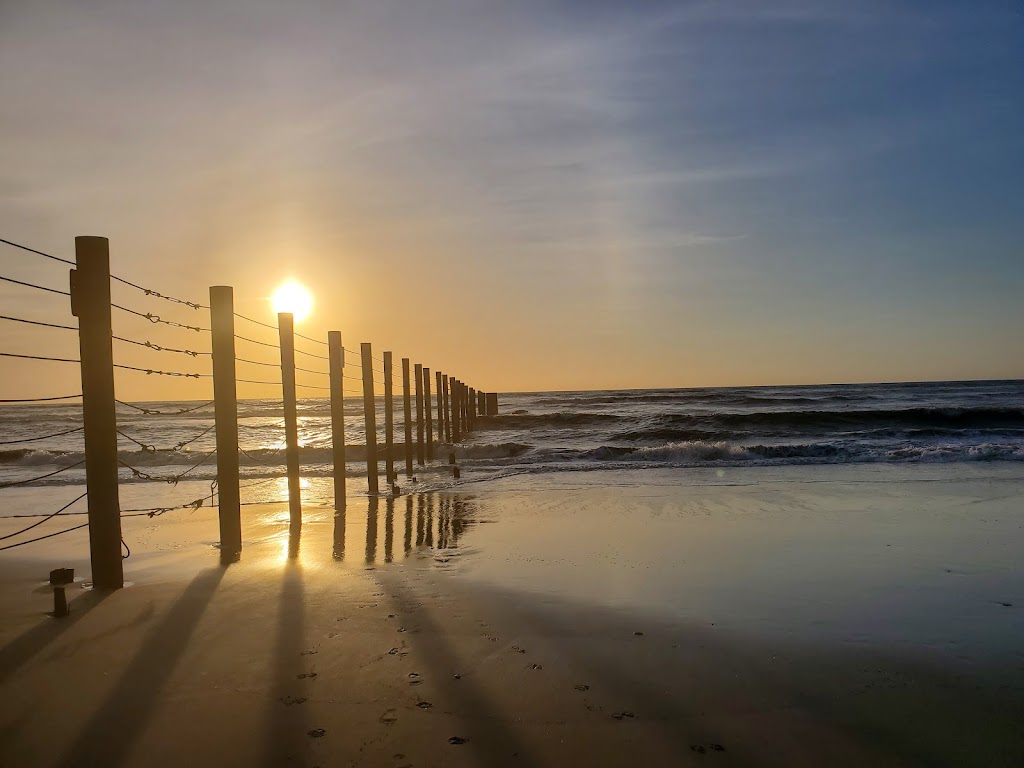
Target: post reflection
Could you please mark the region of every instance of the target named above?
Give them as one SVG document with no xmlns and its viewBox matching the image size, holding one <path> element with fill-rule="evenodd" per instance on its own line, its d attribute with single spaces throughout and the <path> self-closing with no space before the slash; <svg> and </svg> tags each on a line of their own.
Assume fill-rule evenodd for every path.
<svg viewBox="0 0 1024 768">
<path fill-rule="evenodd" d="M 368 507 L 366 529 L 366 539 L 365 562 L 370 564 L 375 563 L 376 557 L 377 524 L 378 512 L 378 500 L 376 496 L 371 496 L 368 503 Z"/>
<path fill-rule="evenodd" d="M 301 521 L 294 522 L 289 525 L 288 552 L 288 559 L 291 560 L 297 559 L 299 554 L 301 533 Z"/>
<path fill-rule="evenodd" d="M 435 494 L 420 494 L 415 497 L 405 496 L 404 525 L 402 549 L 396 554 L 399 560 L 414 556 L 421 549 L 444 550 L 457 548 L 462 535 L 474 524 L 477 508 L 473 499 L 450 498 Z M 382 553 L 378 551 L 380 497 L 369 497 L 367 504 L 364 563 L 368 565 L 394 562 L 396 558 L 395 545 L 395 509 L 397 501 L 393 498 L 384 498 L 385 509 Z M 338 512 L 334 517 L 333 559 L 342 562 L 346 555 L 346 517 L 344 512 Z M 300 530 L 293 527 L 289 541 L 289 557 L 297 557 Z M 415 504 L 415 539 L 413 534 Z"/>
</svg>

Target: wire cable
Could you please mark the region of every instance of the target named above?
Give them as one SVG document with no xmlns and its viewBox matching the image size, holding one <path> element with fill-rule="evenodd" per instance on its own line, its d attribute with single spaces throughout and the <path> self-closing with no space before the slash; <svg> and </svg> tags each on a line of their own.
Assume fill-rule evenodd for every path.
<svg viewBox="0 0 1024 768">
<path fill-rule="evenodd" d="M 78 331 L 78 327 L 72 326 L 49 323 L 8 316 L 0 315 L 0 319 L 17 322 L 41 326 Z"/>
<path fill-rule="evenodd" d="M 0 541 L 8 539 L 25 533 L 44 523 L 63 512 L 70 507 L 88 495 L 86 491 L 56 511 L 44 517 L 38 521 L 16 532 L 0 536 Z"/>
<path fill-rule="evenodd" d="M 203 331 L 210 332 L 209 328 L 179 323 L 175 321 L 167 320 L 163 319 L 158 315 L 149 312 L 143 313 L 136 311 L 115 303 L 111 303 L 112 307 L 131 314 L 145 319 L 155 324 L 163 324 L 197 332 Z"/>
<path fill-rule="evenodd" d="M 39 441 L 55 437 L 61 436 L 78 432 L 83 430 L 85 426 L 81 426 L 72 429 L 52 434 L 35 437 L 4 441 L 0 441 L 0 445 L 8 445 L 22 443 Z"/>
<path fill-rule="evenodd" d="M 162 351 L 185 354 L 193 357 L 204 356 L 212 356 L 211 352 L 201 352 L 185 349 L 181 349 L 163 346 L 147 340 L 142 342 L 114 335 L 111 337 L 116 340 L 151 349 L 155 351 Z"/>
<path fill-rule="evenodd" d="M 10 278 L 2 276 L 0 276 L 0 280 L 48 292 L 66 296 L 70 296 L 69 292 L 42 286 L 31 283 Z"/>
<path fill-rule="evenodd" d="M 81 392 L 80 394 L 61 396 L 48 397 L 13 399 L 0 399 L 0 403 L 21 403 L 36 402 L 53 401 L 74 399 L 82 397 Z"/>
<path fill-rule="evenodd" d="M 0 357 L 7 357 L 23 359 L 75 363 L 80 363 L 80 360 L 76 359 L 60 358 L 43 356 L 39 356 L 0 352 Z"/>
<path fill-rule="evenodd" d="M 35 482 L 61 473 L 68 470 L 79 466 L 85 463 L 84 459 L 54 471 L 25 480 L 0 483 L 0 488 L 6 488 L 30 484 Z"/>
<path fill-rule="evenodd" d="M 112 367 L 146 373 L 148 375 L 157 375 L 174 377 L 197 378 L 212 378 L 212 374 L 190 373 L 185 372 L 167 371 L 148 369 L 114 363 Z"/>
<path fill-rule="evenodd" d="M 89 523 L 84 523 L 79 525 L 32 539 L 5 546 L 0 548 L 0 551 L 11 549 L 53 537 L 89 526 Z"/>
<path fill-rule="evenodd" d="M 240 383 L 261 384 L 271 385 L 275 386 L 279 386 L 283 383 L 281 382 L 255 380 L 236 379 L 236 381 Z"/>
<path fill-rule="evenodd" d="M 19 249 L 40 255 L 49 259 L 73 266 L 77 266 L 75 262 L 48 254 L 8 240 L 0 238 L 0 242 Z"/>
<path fill-rule="evenodd" d="M 214 400 L 209 401 L 193 407 L 181 409 L 173 411 L 162 411 L 143 407 L 115 399 L 116 403 L 139 411 L 146 415 L 152 415 L 169 416 L 180 415 L 196 411 L 214 404 Z"/>
<path fill-rule="evenodd" d="M 234 338 L 244 341 L 263 346 L 272 347 L 270 348 L 280 349 L 279 345 L 260 341 L 246 337 L 235 334 Z"/>
<path fill-rule="evenodd" d="M 269 367 L 280 368 L 280 363 L 270 363 L 259 361 L 252 360 L 241 358 L 235 357 L 236 362 L 241 362 L 251 364 L 264 366 Z"/>
<path fill-rule="evenodd" d="M 187 306 L 196 310 L 201 309 L 209 309 L 209 306 L 199 303 L 185 300 L 161 293 L 155 290 L 146 288 L 142 286 L 115 275 L 111 275 L 111 279 L 134 288 L 141 291 L 146 295 L 155 297 L 169 302 Z"/>
</svg>

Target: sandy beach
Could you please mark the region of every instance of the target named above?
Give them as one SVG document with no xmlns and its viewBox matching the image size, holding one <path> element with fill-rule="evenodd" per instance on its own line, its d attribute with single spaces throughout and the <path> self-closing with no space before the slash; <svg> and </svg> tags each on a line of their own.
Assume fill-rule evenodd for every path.
<svg viewBox="0 0 1024 768">
<path fill-rule="evenodd" d="M 0 644 L 0 765 L 340 765 L 1018 765 L 1024 756 L 1024 658 L 1020 649 L 1023 533 L 1017 514 L 1024 488 L 1016 469 L 992 466 L 952 479 L 947 468 L 792 468 L 695 473 L 682 483 L 674 473 L 576 473 L 466 485 L 458 492 L 352 502 L 342 522 L 329 507 L 308 507 L 301 532 L 289 531 L 284 503 L 247 507 L 243 560 L 225 568 L 218 564 L 215 509 L 125 521 L 128 587 L 110 595 L 72 587 L 70 617 L 53 620 L 45 577 L 50 567 L 71 566 L 87 577 L 85 537 L 76 532 L 17 552 L 3 561 Z"/>
</svg>

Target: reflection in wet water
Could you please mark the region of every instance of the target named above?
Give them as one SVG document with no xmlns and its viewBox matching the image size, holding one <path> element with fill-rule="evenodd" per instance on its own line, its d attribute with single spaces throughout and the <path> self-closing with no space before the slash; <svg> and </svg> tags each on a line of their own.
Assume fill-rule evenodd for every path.
<svg viewBox="0 0 1024 768">
<path fill-rule="evenodd" d="M 473 525 L 477 509 L 474 499 L 452 498 L 434 494 L 420 494 L 415 496 L 406 496 L 403 502 L 392 497 L 384 497 L 383 536 L 383 551 L 378 551 L 380 497 L 372 497 L 367 500 L 364 561 L 366 565 L 391 563 L 415 556 L 423 550 L 443 550 L 457 548 L 464 532 Z M 346 535 L 347 521 L 345 512 L 338 512 L 334 519 L 333 558 L 337 561 L 344 561 L 346 556 Z M 397 552 L 395 547 L 396 525 L 403 525 L 401 550 Z M 396 521 L 395 506 L 404 503 L 404 514 Z M 289 545 L 298 553 L 298 536 L 295 532 Z M 415 538 L 413 533 L 415 505 Z M 353 506 L 350 499 L 349 510 Z"/>
</svg>

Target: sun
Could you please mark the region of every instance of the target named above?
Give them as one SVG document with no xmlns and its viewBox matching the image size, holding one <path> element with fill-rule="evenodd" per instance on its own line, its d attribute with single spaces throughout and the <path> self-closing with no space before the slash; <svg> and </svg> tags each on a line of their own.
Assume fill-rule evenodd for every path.
<svg viewBox="0 0 1024 768">
<path fill-rule="evenodd" d="M 289 281 L 278 287 L 270 299 L 275 313 L 280 313 L 284 312 L 293 314 L 296 323 L 300 322 L 309 315 L 313 307 L 313 297 L 305 287 L 294 281 Z"/>
</svg>

